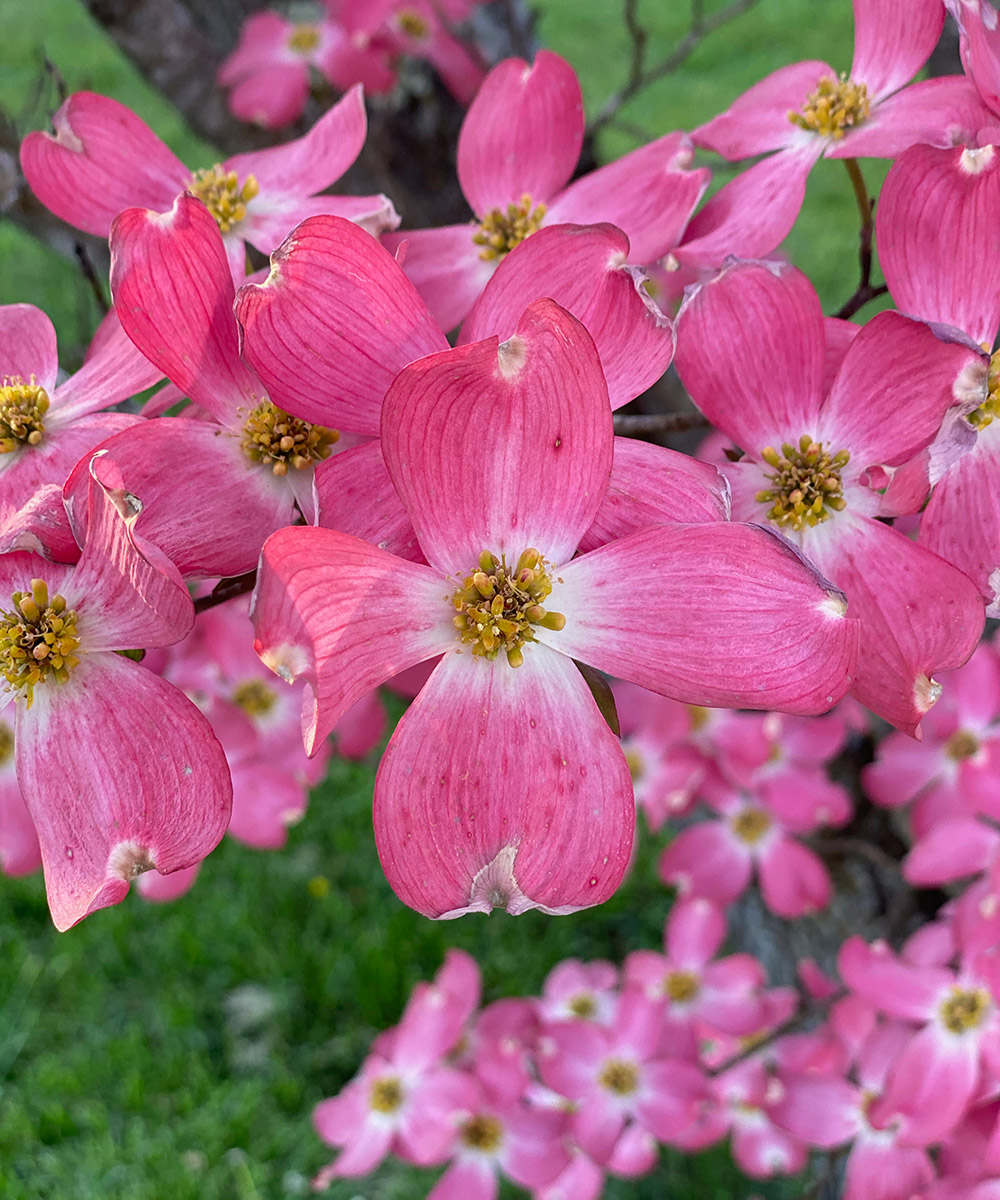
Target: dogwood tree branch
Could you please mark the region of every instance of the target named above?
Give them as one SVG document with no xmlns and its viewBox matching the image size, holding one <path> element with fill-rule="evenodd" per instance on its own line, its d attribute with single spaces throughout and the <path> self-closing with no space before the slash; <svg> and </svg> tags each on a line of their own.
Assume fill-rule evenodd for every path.
<svg viewBox="0 0 1000 1200">
<path fill-rule="evenodd" d="M 859 253 L 860 281 L 854 293 L 833 316 L 842 319 L 848 319 L 857 313 L 867 303 L 889 291 L 885 285 L 873 286 L 871 280 L 873 263 L 874 205 L 856 158 L 843 159 L 852 184 L 861 220 L 859 235 Z"/>
</svg>

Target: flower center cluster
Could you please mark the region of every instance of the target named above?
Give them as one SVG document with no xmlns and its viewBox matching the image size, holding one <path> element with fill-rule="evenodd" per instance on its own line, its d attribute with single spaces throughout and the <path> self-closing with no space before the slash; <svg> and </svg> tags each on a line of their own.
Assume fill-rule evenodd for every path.
<svg viewBox="0 0 1000 1200">
<path fill-rule="evenodd" d="M 462 1124 L 461 1133 L 462 1141 L 471 1148 L 487 1153 L 495 1152 L 500 1146 L 502 1141 L 503 1129 L 501 1122 L 495 1117 L 484 1114 L 478 1114 Z"/>
<path fill-rule="evenodd" d="M 635 1064 L 621 1059 L 608 1059 L 604 1064 L 598 1077 L 599 1084 L 608 1090 L 619 1096 L 626 1096 L 634 1094 L 638 1090 L 639 1080 L 639 1070 Z"/>
<path fill-rule="evenodd" d="M 862 83 L 858 84 L 841 75 L 839 79 L 825 78 L 820 80 L 816 89 L 809 94 L 801 111 L 790 111 L 787 119 L 800 128 L 834 140 L 841 140 L 847 131 L 863 123 L 870 115 L 871 104 L 866 85 Z"/>
<path fill-rule="evenodd" d="M 572 998 L 568 1004 L 569 1011 L 575 1016 L 581 1019 L 590 1019 L 595 1015 L 597 1006 L 594 998 L 592 994 L 587 992 L 582 992 Z"/>
<path fill-rule="evenodd" d="M 428 24 L 420 14 L 412 10 L 401 10 L 397 16 L 399 29 L 408 36 L 421 41 L 428 36 L 429 30 Z"/>
<path fill-rule="evenodd" d="M 291 416 L 268 399 L 251 412 L 245 425 L 241 445 L 245 454 L 252 462 L 269 465 L 276 476 L 286 476 L 290 467 L 300 470 L 328 457 L 339 436 L 338 432 Z"/>
<path fill-rule="evenodd" d="M 301 55 L 308 55 L 317 48 L 320 42 L 320 35 L 318 30 L 314 25 L 306 24 L 298 24 L 294 28 L 288 39 L 287 45 L 290 50 Z"/>
<path fill-rule="evenodd" d="M 978 1027 L 983 1023 L 989 1010 L 991 1000 L 989 992 L 983 988 L 964 990 L 956 987 L 940 1007 L 940 1018 L 946 1029 L 954 1033 L 961 1034 Z"/>
<path fill-rule="evenodd" d="M 959 730 L 946 741 L 945 750 L 949 758 L 959 761 L 973 757 L 978 751 L 980 747 L 979 741 L 974 734 L 965 730 Z"/>
<path fill-rule="evenodd" d="M 678 1003 L 684 1003 L 693 1000 L 698 994 L 700 990 L 700 983 L 697 975 L 690 971 L 678 970 L 669 973 L 664 983 L 664 992 L 672 1000 Z"/>
<path fill-rule="evenodd" d="M 4 766 L 12 759 L 14 752 L 14 740 L 13 731 L 9 726 L 4 723 L 0 722 L 0 766 Z"/>
<path fill-rule="evenodd" d="M 828 519 L 832 511 L 842 511 L 847 505 L 842 493 L 841 471 L 850 459 L 849 451 L 842 450 L 832 455 L 808 435 L 802 435 L 797 446 L 785 442 L 780 453 L 772 447 L 765 447 L 760 456 L 774 471 L 764 474 L 772 483 L 772 488 L 756 493 L 756 502 L 772 504 L 766 517 L 777 524 L 799 530 L 805 525 L 814 526 Z"/>
<path fill-rule="evenodd" d="M 4 377 L 0 390 L 0 453 L 10 453 L 26 445 L 36 446 L 42 441 L 44 433 L 43 419 L 50 405 L 49 396 L 43 388 L 35 383 L 32 375 L 31 383 L 26 383 L 19 377 Z"/>
<path fill-rule="evenodd" d="M 397 1111 L 403 1103 L 404 1094 L 400 1079 L 391 1076 L 377 1079 L 372 1084 L 369 1097 L 369 1105 L 371 1110 L 384 1114 L 391 1114 Z"/>
<path fill-rule="evenodd" d="M 772 826 L 772 820 L 769 814 L 760 808 L 750 806 L 746 808 L 734 816 L 731 820 L 731 828 L 736 837 L 747 845 L 754 845 L 761 841 Z"/>
<path fill-rule="evenodd" d="M 237 686 L 232 695 L 233 702 L 247 713 L 250 717 L 259 717 L 267 715 L 273 708 L 277 700 L 277 693 L 260 679 L 249 679 Z"/>
<path fill-rule="evenodd" d="M 1000 349 L 991 356 L 988 378 L 988 397 L 983 403 L 966 418 L 978 430 L 985 428 L 1000 414 Z"/>
<path fill-rule="evenodd" d="M 220 163 L 210 168 L 197 171 L 188 182 L 187 189 L 206 205 L 224 235 L 246 217 L 246 206 L 259 192 L 259 185 L 254 175 L 248 175 L 241 186 L 236 171 L 224 171 Z"/>
<path fill-rule="evenodd" d="M 524 193 L 519 204 L 509 203 L 505 211 L 496 207 L 484 219 L 478 230 L 473 236 L 473 242 L 483 247 L 480 253 L 481 260 L 492 261 L 503 257 L 540 228 L 548 207 L 542 203 L 533 208 L 531 196 Z"/>
<path fill-rule="evenodd" d="M 71 669 L 80 662 L 74 653 L 81 643 L 76 630 L 77 613 L 66 609 L 66 600 L 59 593 L 50 599 L 47 586 L 43 580 L 34 579 L 29 593 L 15 592 L 12 597 L 14 611 L 0 611 L 0 672 L 13 689 L 23 689 L 28 707 L 32 704 L 34 686 L 52 676 L 58 683 L 66 683 Z"/>
<path fill-rule="evenodd" d="M 498 563 L 493 554 L 485 549 L 480 556 L 479 566 L 454 593 L 452 600 L 458 614 L 453 620 L 463 643 L 471 644 L 473 654 L 494 660 L 501 650 L 505 651 L 509 665 L 517 667 L 523 664 L 522 645 L 535 639 L 533 627 L 537 625 L 557 632 L 566 626 L 563 614 L 548 611 L 541 605 L 551 592 L 552 586 L 545 562 L 537 550 L 529 548 L 523 552 L 514 568 L 508 567 L 503 556 Z"/>
</svg>

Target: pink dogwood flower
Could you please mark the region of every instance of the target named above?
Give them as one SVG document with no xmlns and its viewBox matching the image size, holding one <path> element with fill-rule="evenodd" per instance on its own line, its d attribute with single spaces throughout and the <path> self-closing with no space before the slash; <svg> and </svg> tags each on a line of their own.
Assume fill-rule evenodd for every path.
<svg viewBox="0 0 1000 1200">
<path fill-rule="evenodd" d="M 980 96 L 993 113 L 1000 115 L 1000 33 L 996 8 L 987 0 L 945 0 L 946 7 L 957 23 L 960 34 L 960 46 L 963 66 L 968 77 L 973 81 Z"/>
<path fill-rule="evenodd" d="M 302 722 L 308 750 L 314 748 L 357 697 L 392 674 L 437 655 L 444 656 L 390 739 L 379 768 L 374 797 L 375 834 L 383 867 L 399 898 L 428 916 L 492 909 L 566 911 L 605 900 L 619 884 L 633 846 L 634 804 L 627 764 L 573 659 L 691 702 L 816 710 L 836 702 L 851 668 L 855 631 L 839 599 L 769 530 L 721 523 L 649 527 L 572 558 L 607 490 L 614 442 L 607 393 L 594 343 L 577 321 L 549 300 L 527 308 L 513 339 L 492 339 L 431 355 L 400 372 L 382 406 L 381 453 L 429 566 L 400 559 L 352 536 L 321 528 L 286 529 L 266 542 L 253 607 L 258 652 L 271 669 L 308 683 Z"/>
<path fill-rule="evenodd" d="M 867 482 L 882 488 L 895 469 L 920 455 L 936 438 L 948 412 L 975 409 L 985 392 L 985 355 L 961 335 L 893 313 L 879 313 L 849 342 L 829 391 L 823 391 L 826 333 L 818 298 L 806 278 L 791 267 L 734 261 L 713 280 L 690 292 L 678 320 L 677 368 L 695 404 L 746 453 L 724 470 L 732 486 L 735 519 L 765 521 L 795 541 L 823 573 L 844 589 L 861 627 L 861 651 L 851 694 L 873 711 L 912 735 L 941 692 L 934 673 L 959 667 L 975 649 L 985 618 L 976 586 L 955 567 L 874 518 L 919 509 L 927 487 L 889 489 L 884 497 Z"/>
<path fill-rule="evenodd" d="M 51 915 L 62 931 L 97 909 L 123 900 L 134 877 L 151 868 L 168 874 L 203 859 L 223 836 L 230 817 L 232 789 L 224 753 L 204 717 L 180 691 L 118 652 L 160 646 L 181 640 L 193 624 L 193 603 L 172 565 L 133 531 L 142 506 L 125 488 L 113 461 L 99 455 L 92 462 L 87 534 L 78 565 L 70 567 L 18 552 L 1 556 L 0 668 L 5 682 L 3 705 L 15 700 L 15 747 L 18 781 L 39 838 Z"/>
<path fill-rule="evenodd" d="M 266 254 L 271 252 L 298 222 L 319 213 L 335 213 L 357 222 L 375 235 L 398 224 L 398 216 L 385 195 L 362 197 L 319 195 L 351 166 L 364 144 L 367 125 L 361 88 L 355 88 L 320 118 L 305 137 L 283 145 L 237 155 L 204 170 L 191 172 L 138 116 L 114 99 L 82 91 L 70 96 L 53 116 L 54 133 L 32 132 L 22 141 L 21 169 L 38 199 L 72 227 L 107 238 L 114 218 L 126 208 L 139 207 L 167 213 L 181 192 L 189 191 L 203 203 L 221 232 L 234 279 L 246 275 L 246 243 Z"/>
<path fill-rule="evenodd" d="M 569 184 L 583 143 L 585 121 L 579 84 L 571 66 L 556 54 L 542 50 L 531 67 L 519 58 L 506 59 L 491 70 L 469 109 L 458 138 L 457 169 L 462 190 L 475 216 L 476 222 L 389 235 L 383 241 L 391 250 L 406 242 L 403 267 L 444 330 L 461 322 L 504 256 L 546 224 L 610 222 L 624 231 L 630 244 L 629 262 L 646 263 L 661 257 L 677 243 L 708 182 L 707 170 L 687 170 L 693 153 L 686 135 L 673 132 Z"/>
<path fill-rule="evenodd" d="M 610 1025 L 614 1018 L 617 993 L 618 969 L 610 962 L 597 962 L 583 963 L 576 959 L 567 959 L 556 966 L 548 976 L 543 987 L 543 995 L 538 1004 L 540 1017 L 547 1022 L 570 1020 L 575 1018 L 591 1020 L 604 1025 Z"/>
</svg>

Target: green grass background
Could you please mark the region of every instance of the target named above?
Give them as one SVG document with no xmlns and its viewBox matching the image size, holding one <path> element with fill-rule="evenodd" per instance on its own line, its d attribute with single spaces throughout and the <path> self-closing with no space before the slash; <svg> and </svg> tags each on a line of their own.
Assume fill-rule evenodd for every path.
<svg viewBox="0 0 1000 1200">
<path fill-rule="evenodd" d="M 379 869 L 369 826 L 374 764 L 337 764 L 283 854 L 257 853 L 228 842 L 207 861 L 194 892 L 170 906 L 151 906 L 134 897 L 61 936 L 50 925 L 40 878 L 0 881 L 0 1199 L 9 1200 L 271 1200 L 308 1194 L 308 1178 L 332 1156 L 310 1130 L 310 1109 L 354 1074 L 375 1031 L 396 1021 L 412 984 L 435 971 L 449 945 L 475 953 L 483 967 L 486 997 L 537 993 L 551 966 L 565 956 L 622 958 L 631 948 L 658 946 L 669 898 L 655 880 L 655 847 L 645 845 L 631 878 L 608 906 L 571 917 L 472 918 L 438 925 L 418 917 L 395 901 Z M 850 0 L 762 0 L 757 9 L 706 41 L 681 70 L 638 97 L 621 115 L 653 136 L 707 120 L 763 74 L 797 58 L 824 57 L 840 70 L 851 65 Z M 42 54 L 55 63 L 70 87 L 106 91 L 134 107 L 193 168 L 214 159 L 120 56 L 74 0 L 0 0 L 0 104 L 26 128 L 43 123 L 55 89 L 42 83 Z M 0 303 L 27 301 L 45 308 L 56 322 L 66 363 L 82 352 L 97 319 L 93 300 L 74 266 L 0 222 Z M 848 178 L 839 162 L 818 163 L 804 210 L 786 250 L 814 279 L 829 310 L 856 286 L 856 218 Z M 566 56 L 580 73 L 589 110 L 594 112 L 625 77 L 626 44 L 616 3 L 542 0 L 540 30 L 543 42 Z M 756 1185 L 736 1175 L 723 1149 L 692 1159 L 665 1154 L 657 1172 L 643 1181 L 608 1183 L 611 1200 L 700 1200 L 797 1194 L 795 1184 Z M 418 1200 L 435 1176 L 395 1164 L 368 1180 L 336 1183 L 328 1194 L 336 1200 Z M 647 0 L 641 15 L 651 31 L 651 62 L 668 51 L 687 26 L 684 0 Z M 618 155 L 637 143 L 633 133 L 611 128 L 601 142 L 604 155 Z M 328 894 L 318 898 L 316 879 L 328 881 Z"/>
</svg>

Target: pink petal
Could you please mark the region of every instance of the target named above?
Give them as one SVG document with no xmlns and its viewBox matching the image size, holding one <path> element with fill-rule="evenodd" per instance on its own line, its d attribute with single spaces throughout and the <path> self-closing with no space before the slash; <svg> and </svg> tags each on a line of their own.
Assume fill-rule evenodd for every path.
<svg viewBox="0 0 1000 1200">
<path fill-rule="evenodd" d="M 317 215 L 334 215 L 349 220 L 374 237 L 378 237 L 384 231 L 396 229 L 401 221 L 390 199 L 382 194 L 366 196 L 346 196 L 326 195 L 301 197 L 295 196 L 281 196 L 255 200 L 247 216 L 234 232 L 263 253 L 269 254 L 303 221 Z"/>
<path fill-rule="evenodd" d="M 531 67 L 519 58 L 507 58 L 490 71 L 466 115 L 458 140 L 457 166 L 460 185 L 474 212 L 482 219 L 494 208 L 505 208 L 508 203 L 518 204 L 527 193 L 535 204 L 549 201 L 570 178 L 580 153 L 584 131 L 583 100 L 574 70 L 566 61 L 550 51 L 541 50 Z"/>
<path fill-rule="evenodd" d="M 899 311 L 921 318 L 957 326 L 979 343 L 991 345 L 1000 322 L 1000 258 L 981 251 L 1000 221 L 1000 159 L 991 145 L 973 151 L 962 147 L 939 149 L 929 146 L 913 146 L 895 162 L 885 181 L 876 213 L 879 261 Z M 943 232 L 947 230 L 947 253 L 939 253 Z"/>
<path fill-rule="evenodd" d="M 781 1081 L 782 1087 L 780 1100 L 767 1106 L 769 1114 L 776 1124 L 810 1146 L 826 1149 L 833 1148 L 853 1139 L 860 1128 L 862 1096 L 856 1087 L 839 1077 L 813 1078 L 802 1076 L 782 1076 Z"/>
<path fill-rule="evenodd" d="M 655 1138 L 643 1127 L 637 1124 L 629 1124 L 619 1138 L 610 1156 L 607 1164 L 609 1171 L 616 1175 L 631 1178 L 648 1174 L 655 1168 L 659 1155 L 659 1148 Z M 584 1193 L 574 1193 L 573 1200 L 583 1200 Z"/>
<path fill-rule="evenodd" d="M 472 241 L 479 227 L 468 223 L 435 228 L 386 234 L 381 239 L 384 247 L 396 256 L 407 278 L 414 286 L 441 329 L 450 331 L 464 319 L 497 269 L 497 262 L 481 259 L 481 247 Z M 527 297 L 522 294 L 520 300 L 522 308 Z"/>
<path fill-rule="evenodd" d="M 561 583 L 552 595 L 552 607 L 566 616 L 565 628 L 557 632 L 540 629 L 542 641 L 607 673 L 688 703 L 712 706 L 770 708 L 811 714 L 828 709 L 844 694 L 853 666 L 857 633 L 853 620 L 844 620 L 844 599 L 810 569 L 786 542 L 761 527 L 720 523 L 649 528 L 590 552 L 561 568 Z"/>
<path fill-rule="evenodd" d="M 486 72 L 478 55 L 473 55 L 463 41 L 449 33 L 446 28 L 440 27 L 424 50 L 425 56 L 435 69 L 446 87 L 461 105 L 470 105 L 484 80 Z"/>
<path fill-rule="evenodd" d="M 286 770 L 258 760 L 248 760 L 232 768 L 233 794 L 233 809 L 228 831 L 236 839 L 250 846 L 263 850 L 280 849 L 286 844 L 289 826 L 300 820 L 304 813 L 308 796 L 307 790 Z"/>
<path fill-rule="evenodd" d="M 850 321 L 833 318 L 824 318 L 824 325 L 826 348 L 824 370 L 824 380 L 822 392 L 824 396 L 828 393 L 842 365 L 847 352 L 860 330 L 859 326 Z"/>
<path fill-rule="evenodd" d="M 456 1158 L 427 1195 L 427 1200 L 496 1200 L 499 1190 L 499 1182 L 492 1166 L 479 1160 L 471 1158 L 466 1159 Z"/>
<path fill-rule="evenodd" d="M 359 46 L 351 35 L 333 36 L 333 31 L 340 32 L 339 27 L 331 26 L 328 30 L 328 39 L 317 53 L 316 67 L 339 91 L 346 92 L 354 83 L 360 83 L 368 95 L 382 94 L 390 92 L 395 82 L 395 73 L 386 58 L 386 47 L 377 43 Z"/>
<path fill-rule="evenodd" d="M 57 928 L 63 931 L 97 909 L 121 902 L 135 876 L 152 867 L 166 874 L 204 859 L 223 836 L 230 817 L 231 786 L 225 757 L 205 718 L 179 690 L 136 663 L 110 653 L 87 653 L 61 688 L 37 687 L 31 710 L 18 709 L 16 739 L 19 782 L 40 839 L 50 912 Z"/>
<path fill-rule="evenodd" d="M 654 524 L 715 522 L 729 520 L 729 489 L 724 477 L 712 466 L 670 449 L 636 439 L 615 437 L 610 483 L 592 524 L 581 540 L 579 549 L 582 553 Z"/>
<path fill-rule="evenodd" d="M 931 1025 L 916 1034 L 899 1056 L 890 1073 L 885 1092 L 874 1107 L 872 1117 L 880 1122 L 898 1114 L 906 1118 L 898 1139 L 904 1144 L 926 1146 L 940 1141 L 955 1127 L 973 1096 L 979 1075 L 977 1038 L 971 1036 L 955 1037 Z"/>
<path fill-rule="evenodd" d="M 721 905 L 728 905 L 748 887 L 752 871 L 751 858 L 718 821 L 702 821 L 682 831 L 665 849 L 660 859 L 658 871 L 661 879 L 666 883 L 677 887 L 683 895 L 706 899 Z"/>
<path fill-rule="evenodd" d="M 239 120 L 268 129 L 279 129 L 295 121 L 304 111 L 309 95 L 309 70 L 306 62 L 284 62 L 265 67 L 255 74 L 240 81 L 229 94 L 228 101 L 230 110 Z"/>
<path fill-rule="evenodd" d="M 580 1152 L 575 1154 L 569 1166 L 551 1183 L 540 1190 L 537 1195 L 537 1200 L 600 1200 L 604 1185 L 604 1172 L 584 1154 Z"/>
<path fill-rule="evenodd" d="M 877 761 L 863 768 L 861 778 L 866 794 L 877 804 L 884 807 L 901 807 L 909 802 L 941 772 L 942 762 L 940 745 L 915 741 L 907 735 L 892 733 L 879 743 Z"/>
<path fill-rule="evenodd" d="M 392 554 L 415 561 L 424 561 L 410 517 L 390 479 L 383 456 L 381 441 L 374 441 L 335 455 L 318 466 L 315 473 L 319 525 L 361 538 Z"/>
<path fill-rule="evenodd" d="M 961 54 L 966 73 L 974 82 L 977 90 L 989 107 L 996 113 L 1000 112 L 1000 37 L 997 32 L 997 20 L 992 14 L 992 5 L 985 4 L 978 0 L 962 0 L 961 5 L 951 4 L 947 5 L 959 26 L 961 37 Z"/>
<path fill-rule="evenodd" d="M 186 894 L 194 885 L 200 872 L 201 861 L 189 867 L 176 870 L 169 875 L 162 875 L 156 871 L 147 871 L 137 877 L 136 888 L 144 901 L 155 903 L 168 903 Z"/>
<path fill-rule="evenodd" d="M 700 1103 L 706 1098 L 707 1081 L 699 1068 L 686 1062 L 671 1060 L 662 1060 L 646 1064 L 643 1073 L 645 1086 L 636 1106 L 636 1119 L 661 1141 L 671 1140 L 694 1122 Z"/>
<path fill-rule="evenodd" d="M 345 1146 L 335 1163 L 331 1175 L 335 1178 L 353 1178 L 368 1174 L 378 1166 L 388 1153 L 394 1130 L 392 1125 L 369 1117 L 364 1122 L 353 1138 Z"/>
<path fill-rule="evenodd" d="M 983 872 L 996 856 L 1000 846 L 1000 836 L 994 828 L 974 818 L 956 817 L 942 821 L 915 843 L 905 861 L 904 868 L 905 879 L 919 887 L 937 886 Z"/>
<path fill-rule="evenodd" d="M 51 416 L 57 415 L 61 422 L 114 406 L 157 383 L 162 377 L 162 371 L 150 362 L 125 334 L 114 310 L 102 324 L 103 333 L 100 345 L 89 354 L 83 366 L 56 389 L 52 396 Z"/>
<path fill-rule="evenodd" d="M 581 1100 L 573 1118 L 572 1130 L 573 1138 L 587 1155 L 601 1165 L 606 1165 L 625 1126 L 626 1115 L 612 1097 L 602 1090 L 593 1090 Z"/>
<path fill-rule="evenodd" d="M 393 379 L 407 363 L 446 347 L 446 340 L 417 294 L 390 255 L 368 234 L 343 218 L 322 216 L 309 219 L 297 228 L 272 256 L 272 271 L 264 285 L 248 284 L 239 290 L 235 309 L 243 331 L 243 349 L 246 359 L 263 380 L 273 401 L 304 419 L 365 434 L 379 435 L 381 400 Z"/>
<path fill-rule="evenodd" d="M 838 78 L 834 69 L 819 60 L 790 64 L 767 76 L 744 93 L 724 112 L 696 129 L 691 135 L 696 145 L 715 151 L 730 160 L 738 160 L 799 143 L 814 137 L 796 127 L 789 119 L 789 112 L 801 110 L 808 96 L 816 87 L 822 77 Z"/>
<path fill-rule="evenodd" d="M 537 906 L 549 912 L 565 912 L 603 902 L 618 887 L 631 853 L 635 809 L 625 760 L 578 670 L 570 661 L 541 647 L 530 647 L 521 668 L 466 655 L 446 655 L 398 725 L 380 764 L 375 790 L 374 827 L 381 863 L 394 890 L 406 904 L 434 918 L 501 907 L 515 914 Z"/>
<path fill-rule="evenodd" d="M 29 493 L 29 499 L 19 508 L 15 508 L 17 491 L 16 482 L 10 496 L 0 502 L 0 555 L 21 551 L 37 554 L 57 562 L 75 562 L 79 557 L 80 550 L 68 521 L 62 498 L 62 487 L 53 483 L 42 484 Z M 16 473 L 9 470 L 5 474 L 16 480 Z"/>
<path fill-rule="evenodd" d="M 13 770 L 13 763 L 6 763 L 0 776 L 0 871 L 11 876 L 25 875 L 36 871 L 42 864 L 40 847 L 34 825 L 26 807 Z M 4 723 L 1 730 L 8 738 L 13 739 L 13 730 Z"/>
<path fill-rule="evenodd" d="M 857 1139 L 847 1160 L 845 1179 L 845 1198 L 861 1200 L 895 1200 L 898 1195 L 918 1195 L 936 1179 L 936 1172 L 927 1153 L 920 1149 L 899 1147 L 893 1142 L 887 1143 L 880 1140 Z"/>
<path fill-rule="evenodd" d="M 666 952 L 675 967 L 681 969 L 697 969 L 702 967 L 717 953 L 726 933 L 726 920 L 721 910 L 706 900 L 694 899 L 675 903 L 670 912 L 665 933 Z"/>
<path fill-rule="evenodd" d="M 846 985 L 881 1011 L 909 1021 L 922 1022 L 931 1018 L 941 995 L 954 981 L 953 973 L 944 969 L 914 967 L 899 960 L 883 941 L 868 945 L 859 937 L 851 937 L 843 945 L 838 956 L 838 970 Z"/>
<path fill-rule="evenodd" d="M 677 245 L 708 184 L 710 173 L 707 169 L 686 170 L 693 156 L 693 148 L 686 134 L 675 132 L 662 137 L 586 174 L 572 183 L 553 200 L 545 217 L 552 223 L 572 222 L 578 224 L 609 222 L 623 230 L 631 244 L 630 261 L 638 263 L 650 262 L 661 257 Z"/>
<path fill-rule="evenodd" d="M 355 161 L 365 142 L 367 122 L 361 85 L 356 85 L 324 113 L 304 136 L 286 143 L 232 157 L 223 164 L 224 170 L 235 170 L 240 180 L 252 173 L 260 186 L 261 197 L 270 199 L 271 195 L 305 197 L 324 191 L 344 174 Z"/>
<path fill-rule="evenodd" d="M 848 596 L 850 614 L 860 620 L 860 651 L 851 695 L 906 733 L 915 734 L 922 717 L 936 700 L 936 674 L 962 665 L 974 650 L 984 626 L 983 606 L 975 584 L 948 563 L 884 524 L 847 512 L 838 514 L 825 535 L 807 537 L 804 548 L 816 565 L 839 585 Z"/>
<path fill-rule="evenodd" d="M 55 388 L 58 370 L 56 333 L 51 321 L 41 310 L 30 304 L 0 305 L 0 379 L 18 377 L 28 383 L 33 379 L 51 395 Z"/>
<path fill-rule="evenodd" d="M 766 906 L 777 915 L 791 919 L 819 911 L 829 904 L 832 893 L 832 883 L 822 860 L 811 850 L 794 839 L 783 837 L 776 840 L 760 857 L 758 868 L 761 892 Z"/>
<path fill-rule="evenodd" d="M 817 296 L 804 274 L 782 264 L 734 263 L 688 296 L 677 318 L 678 344 L 674 362 L 686 389 L 710 422 L 731 437 L 742 448 L 755 451 L 787 441 L 795 442 L 815 424 L 823 373 L 824 343 L 823 317 Z"/>
<path fill-rule="evenodd" d="M 913 77 L 925 63 L 936 45 L 943 27 L 945 14 L 940 0 L 911 0 L 903 10 L 895 0 L 854 0 L 855 48 L 850 77 L 855 82 L 866 84 L 871 98 L 876 100 L 895 92 Z"/>
<path fill-rule="evenodd" d="M 229 88 L 242 79 L 255 74 L 280 59 L 286 50 L 288 40 L 294 28 L 291 22 L 274 11 L 262 11 L 250 15 L 241 25 L 238 45 L 227 56 L 219 68 L 216 81 L 220 87 Z"/>
<path fill-rule="evenodd" d="M 107 237 L 114 217 L 129 205 L 165 211 L 188 182 L 190 172 L 139 117 L 118 101 L 89 92 L 78 92 L 69 97 L 52 117 L 55 134 L 32 132 L 22 142 L 20 157 L 23 172 L 36 196 L 47 208 L 72 226 L 97 236 Z"/>
<path fill-rule="evenodd" d="M 513 337 L 499 346 L 491 339 L 430 356 L 404 370 L 389 389 L 383 406 L 382 445 L 388 472 L 410 515 L 427 559 L 444 573 L 463 577 L 474 570 L 483 551 L 507 555 L 513 565 L 523 551 L 533 546 L 554 566 L 569 560 L 596 513 L 610 476 L 613 434 L 606 389 L 595 346 L 583 326 L 549 299 L 528 306 Z"/>
<path fill-rule="evenodd" d="M 132 207 L 115 219 L 111 234 L 111 285 L 117 311 L 126 333 L 150 361 L 191 399 L 226 424 L 234 423 L 241 405 L 251 409 L 261 388 L 240 360 L 238 328 L 232 313 L 234 290 L 222 238 L 215 220 L 203 204 L 190 195 L 180 196 L 169 213 L 162 215 Z"/>
<path fill-rule="evenodd" d="M 629 240 L 612 226 L 553 226 L 541 229 L 504 258 L 463 325 L 458 344 L 465 344 L 497 334 L 503 340 L 514 332 L 527 298 L 549 297 L 581 321 L 596 342 L 614 410 L 646 391 L 667 370 L 674 354 L 673 327 L 650 300 L 644 288 L 645 277 L 624 265 L 629 256 Z"/>
<path fill-rule="evenodd" d="M 306 527 L 280 530 L 265 542 L 253 605 L 255 647 L 266 665 L 287 681 L 304 676 L 307 686 L 303 710 L 303 733 L 307 751 L 312 754 L 348 709 L 366 693 L 396 673 L 457 646 L 445 581 L 428 568 L 399 559 L 351 536 L 324 529 Z"/>
</svg>

